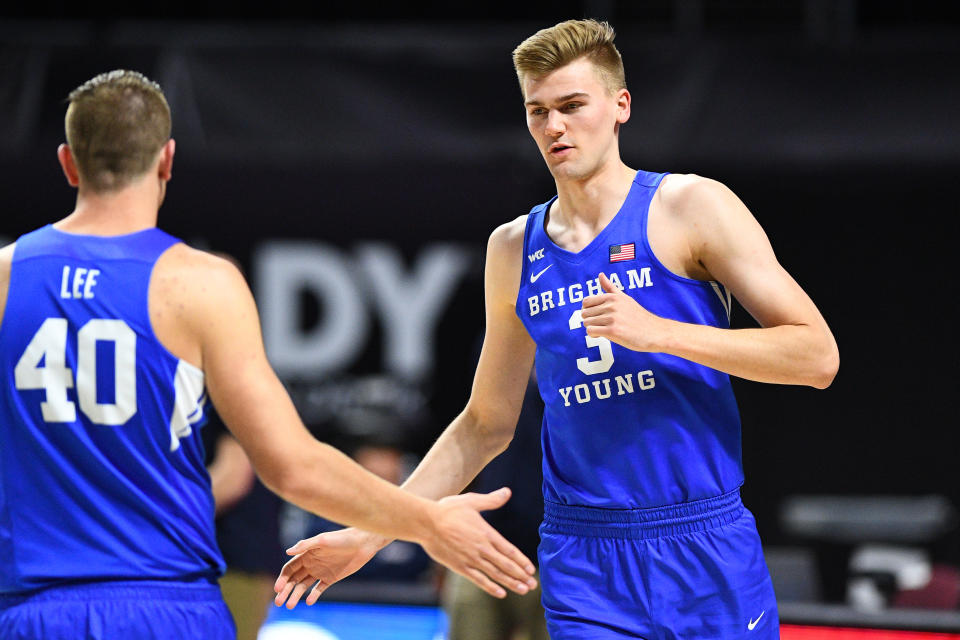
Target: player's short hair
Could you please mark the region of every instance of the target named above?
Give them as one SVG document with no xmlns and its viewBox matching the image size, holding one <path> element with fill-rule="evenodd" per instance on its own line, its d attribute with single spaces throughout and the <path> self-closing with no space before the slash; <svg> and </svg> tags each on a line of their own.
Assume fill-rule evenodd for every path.
<svg viewBox="0 0 960 640">
<path fill-rule="evenodd" d="M 513 52 L 513 63 L 522 89 L 525 76 L 539 77 L 558 69 L 582 57 L 586 57 L 593 63 L 605 85 L 611 93 L 626 87 L 624 67 L 621 56 L 614 44 L 615 32 L 611 25 L 605 21 L 599 22 L 592 19 L 569 20 L 539 31 L 522 42 Z"/>
<path fill-rule="evenodd" d="M 171 118 L 169 106 L 159 85 L 138 72 L 126 70 L 114 70 L 96 76 L 73 90 L 67 98 L 68 106 L 65 118 L 66 137 L 81 178 L 86 186 L 97 192 L 106 192 L 123 188 L 150 169 L 162 147 L 169 140 L 171 131 Z"/>
</svg>

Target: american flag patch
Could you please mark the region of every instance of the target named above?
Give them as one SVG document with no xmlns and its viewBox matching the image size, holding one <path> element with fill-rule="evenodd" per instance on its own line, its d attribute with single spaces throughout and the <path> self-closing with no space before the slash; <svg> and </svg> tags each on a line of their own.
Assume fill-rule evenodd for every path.
<svg viewBox="0 0 960 640">
<path fill-rule="evenodd" d="M 635 243 L 625 243 L 627 244 L 610 245 L 609 250 L 609 259 L 610 263 L 625 261 L 635 259 Z"/>
</svg>

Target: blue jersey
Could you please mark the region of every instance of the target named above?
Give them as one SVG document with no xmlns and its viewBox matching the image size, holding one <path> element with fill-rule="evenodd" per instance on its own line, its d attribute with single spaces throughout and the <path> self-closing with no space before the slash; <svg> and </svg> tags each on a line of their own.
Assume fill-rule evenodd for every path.
<svg viewBox="0 0 960 640">
<path fill-rule="evenodd" d="M 223 561 L 215 543 L 212 496 L 199 433 L 191 429 L 203 421 L 204 383 L 203 372 L 166 351 L 153 332 L 148 311 L 148 286 L 158 256 L 180 240 L 154 228 L 116 238 L 67 234 L 48 226 L 19 238 L 14 250 L 8 299 L 0 331 L 0 593 L 13 594 L 67 582 L 141 579 L 180 580 L 214 578 L 222 573 Z"/>
<path fill-rule="evenodd" d="M 602 272 L 646 309 L 659 316 L 684 322 L 729 328 L 730 295 L 720 283 L 691 280 L 674 274 L 658 261 L 648 244 L 647 223 L 649 204 L 664 175 L 639 171 L 619 212 L 588 246 L 575 253 L 560 248 L 545 233 L 545 218 L 554 199 L 533 209 L 526 220 L 522 279 L 515 309 L 536 344 L 536 374 L 545 409 L 542 434 L 545 499 L 554 503 L 615 508 L 643 508 L 677 504 L 717 496 L 737 489 L 743 482 L 739 415 L 728 375 L 670 354 L 634 352 L 602 338 L 587 337 L 580 315 L 582 298 L 602 292 L 597 275 Z"/>
</svg>

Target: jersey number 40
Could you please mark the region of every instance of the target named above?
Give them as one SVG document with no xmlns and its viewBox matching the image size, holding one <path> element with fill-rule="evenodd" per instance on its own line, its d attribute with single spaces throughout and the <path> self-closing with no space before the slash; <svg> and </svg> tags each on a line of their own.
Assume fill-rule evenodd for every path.
<svg viewBox="0 0 960 640">
<path fill-rule="evenodd" d="M 77 398 L 82 412 L 95 424 L 114 426 L 125 424 L 137 411 L 136 382 L 136 334 L 124 321 L 113 319 L 91 319 L 77 332 L 76 384 Z M 40 404 L 43 420 L 53 423 L 77 421 L 76 404 L 68 399 L 67 389 L 74 387 L 74 373 L 66 364 L 68 321 L 63 318 L 47 318 L 32 338 L 15 367 L 15 387 L 19 390 L 45 389 L 46 400 Z M 114 342 L 114 403 L 98 403 L 97 382 L 97 342 Z"/>
</svg>

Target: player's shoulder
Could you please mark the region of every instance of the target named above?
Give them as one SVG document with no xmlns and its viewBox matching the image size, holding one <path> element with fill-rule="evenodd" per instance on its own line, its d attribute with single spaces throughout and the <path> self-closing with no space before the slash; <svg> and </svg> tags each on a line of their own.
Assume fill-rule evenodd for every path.
<svg viewBox="0 0 960 640">
<path fill-rule="evenodd" d="M 491 233 L 488 243 L 488 251 L 492 251 L 509 255 L 521 255 L 522 251 L 527 220 L 528 215 L 526 214 L 500 225 Z"/>
<path fill-rule="evenodd" d="M 737 225 L 752 218 L 744 205 L 732 190 L 721 182 L 694 174 L 672 174 L 665 177 L 658 192 L 659 208 L 671 222 L 697 236 L 716 234 L 718 229 Z"/>
<path fill-rule="evenodd" d="M 12 263 L 16 242 L 0 247 L 0 265 L 9 269 L 9 268 Z"/>
<path fill-rule="evenodd" d="M 232 295 L 238 291 L 246 288 L 246 282 L 237 264 L 230 259 L 205 251 L 193 248 L 183 243 L 179 243 L 170 247 L 157 261 L 150 286 L 164 297 L 179 298 L 186 298 L 193 302 L 206 300 L 213 301 Z"/>
<path fill-rule="evenodd" d="M 735 197 L 730 189 L 720 181 L 694 174 L 670 174 L 664 177 L 657 195 L 668 210 L 679 213 L 695 211 L 706 205 L 710 205 L 731 197 Z"/>
<path fill-rule="evenodd" d="M 2 325 L 4 315 L 8 296 L 14 249 L 15 249 L 15 242 L 0 248 L 0 325 Z"/>
<path fill-rule="evenodd" d="M 9 283 L 15 243 L 0 248 L 0 319 L 2 319 L 3 309 L 4 309 Z"/>
<path fill-rule="evenodd" d="M 231 260 L 178 243 L 172 246 L 157 260 L 150 282 L 149 305 L 155 333 L 162 343 L 175 355 L 202 368 L 202 346 L 212 333 L 219 332 L 223 322 L 231 322 L 251 308 L 252 297 L 240 270 Z"/>
<path fill-rule="evenodd" d="M 523 266 L 522 260 L 524 236 L 526 225 L 527 215 L 522 215 L 509 222 L 500 225 L 491 234 L 488 243 L 486 261 L 486 280 L 487 294 L 493 298 L 502 298 L 505 303 L 512 305 L 519 289 L 521 273 Z"/>
<path fill-rule="evenodd" d="M 181 275 L 189 275 L 208 278 L 229 279 L 242 276 L 238 267 L 233 260 L 210 252 L 197 249 L 189 246 L 184 243 L 177 243 L 169 248 L 160 258 L 157 263 L 158 271 Z"/>
<path fill-rule="evenodd" d="M 15 243 L 13 243 L 0 248 L 0 286 L 6 287 L 6 284 L 9 279 L 12 267 L 13 256 L 15 247 Z"/>
</svg>

